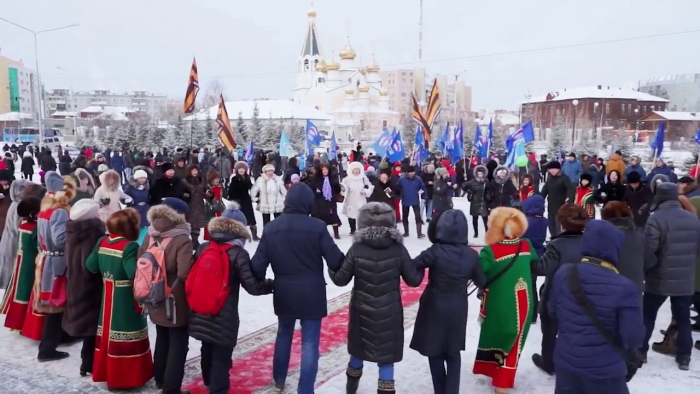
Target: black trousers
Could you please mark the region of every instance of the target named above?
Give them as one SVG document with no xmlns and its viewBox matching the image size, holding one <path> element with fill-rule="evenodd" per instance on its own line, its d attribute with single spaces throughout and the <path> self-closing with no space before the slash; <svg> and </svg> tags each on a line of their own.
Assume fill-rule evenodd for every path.
<svg viewBox="0 0 700 394">
<path fill-rule="evenodd" d="M 429 357 L 429 365 L 435 394 L 458 394 L 460 385 L 461 354 L 458 353 L 454 355 L 445 355 L 438 357 Z"/>
<path fill-rule="evenodd" d="M 356 223 L 357 225 L 356 219 L 348 218 L 349 225 L 351 233 L 354 233 L 356 230 Z"/>
<path fill-rule="evenodd" d="M 25 172 L 23 172 L 23 179 L 26 179 L 31 181 L 33 177 L 33 173 Z"/>
<path fill-rule="evenodd" d="M 533 323 L 537 321 L 538 312 L 539 304 L 539 294 L 537 284 L 537 279 L 538 277 L 533 275 L 531 278 L 531 282 L 533 287 L 533 303 L 532 308 L 533 306 L 532 321 Z"/>
<path fill-rule="evenodd" d="M 561 229 L 560 227 L 560 223 L 558 221 L 556 217 L 556 212 L 554 212 L 548 211 L 548 227 L 550 235 L 550 237 L 553 237 L 559 234 Z"/>
<path fill-rule="evenodd" d="M 187 326 L 181 327 L 167 327 L 156 325 L 157 334 L 154 355 L 154 379 L 157 385 L 162 386 L 162 394 L 179 394 L 184 376 L 184 366 L 187 358 L 189 337 Z"/>
<path fill-rule="evenodd" d="M 412 208 L 414 215 L 416 224 L 421 224 L 423 223 L 420 210 L 420 205 L 415 205 L 413 206 L 402 206 L 402 220 L 404 227 L 408 228 L 408 219 L 409 213 L 411 209 Z"/>
<path fill-rule="evenodd" d="M 488 231 L 487 218 L 488 217 L 483 216 L 472 216 L 472 222 L 474 234 L 475 236 L 478 235 L 479 231 L 478 226 L 478 221 L 479 217 L 481 217 L 483 223 L 485 228 L 485 231 Z"/>
<path fill-rule="evenodd" d="M 81 364 L 80 371 L 92 373 L 94 358 L 96 342 L 96 336 L 89 336 L 83 338 L 83 342 L 81 352 Z"/>
<path fill-rule="evenodd" d="M 230 347 L 221 346 L 202 342 L 201 351 L 201 366 L 203 382 L 208 389 L 210 394 L 225 394 L 229 392 L 230 384 L 230 370 L 232 367 L 232 354 L 234 349 Z"/>
<path fill-rule="evenodd" d="M 41 340 L 39 344 L 39 357 L 45 357 L 50 356 L 54 354 L 62 339 L 66 334 L 62 327 L 62 320 L 63 312 L 59 313 L 52 313 L 46 314 Z"/>
<path fill-rule="evenodd" d="M 276 213 L 272 214 L 262 214 L 263 220 L 263 227 L 268 223 L 271 221 L 271 215 L 274 215 L 274 218 L 278 218 L 281 214 L 282 213 Z"/>
<path fill-rule="evenodd" d="M 196 251 L 199 245 L 199 238 L 201 233 L 201 229 L 199 228 L 191 228 L 191 234 L 193 250 L 195 250 Z"/>
<path fill-rule="evenodd" d="M 558 330 L 558 325 L 555 319 L 551 319 L 548 315 L 544 314 L 540 316 L 540 322 L 542 334 L 542 343 L 541 341 L 542 348 L 541 357 L 542 355 L 543 368 L 548 371 L 555 372 L 554 366 L 553 355 L 555 347 Z"/>
</svg>

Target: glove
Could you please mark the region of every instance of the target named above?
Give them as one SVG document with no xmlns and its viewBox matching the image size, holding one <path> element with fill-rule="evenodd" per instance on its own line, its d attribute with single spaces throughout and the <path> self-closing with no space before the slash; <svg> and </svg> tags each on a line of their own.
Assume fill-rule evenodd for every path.
<svg viewBox="0 0 700 394">
<path fill-rule="evenodd" d="M 212 194 L 211 190 L 206 190 L 206 192 L 205 193 L 207 197 L 213 197 L 213 192 Z"/>
<path fill-rule="evenodd" d="M 121 199 L 120 202 L 121 203 L 126 206 L 128 207 L 133 206 L 133 202 L 134 202 L 132 198 L 128 197 L 127 198 Z"/>
<path fill-rule="evenodd" d="M 270 289 L 270 293 L 274 293 L 274 280 L 272 279 L 265 279 L 264 283 L 266 288 Z"/>
<path fill-rule="evenodd" d="M 99 201 L 99 202 L 102 206 L 106 206 L 110 204 L 111 200 L 110 198 L 101 198 Z"/>
</svg>

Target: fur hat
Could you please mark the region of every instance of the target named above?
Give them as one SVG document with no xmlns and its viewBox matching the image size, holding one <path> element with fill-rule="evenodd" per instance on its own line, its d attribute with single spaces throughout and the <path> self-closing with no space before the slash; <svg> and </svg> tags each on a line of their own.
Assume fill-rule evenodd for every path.
<svg viewBox="0 0 700 394">
<path fill-rule="evenodd" d="M 679 184 L 690 184 L 694 182 L 693 178 L 692 178 L 688 176 L 682 176 L 678 181 Z"/>
<path fill-rule="evenodd" d="M 439 177 L 444 177 L 442 176 L 447 175 L 449 174 L 447 169 L 443 167 L 441 167 L 435 170 L 435 175 Z"/>
<path fill-rule="evenodd" d="M 372 226 L 375 227 L 389 227 L 393 228 L 396 224 L 396 214 L 393 208 L 386 203 L 376 202 L 368 202 L 360 208 L 358 215 L 357 222 L 358 229 Z"/>
<path fill-rule="evenodd" d="M 617 265 L 622 247 L 625 237 L 623 231 L 615 227 L 612 223 L 601 220 L 592 220 L 587 223 L 580 243 L 582 256 L 586 256 L 596 258 L 612 264 Z"/>
<path fill-rule="evenodd" d="M 608 220 L 618 218 L 633 217 L 633 213 L 627 204 L 623 202 L 619 201 L 610 201 L 604 205 L 600 215 L 603 220 Z"/>
<path fill-rule="evenodd" d="M 135 179 L 144 178 L 148 179 L 148 174 L 146 171 L 142 170 L 136 170 L 133 175 L 134 180 Z"/>
<path fill-rule="evenodd" d="M 100 173 L 104 173 L 110 170 L 108 165 L 106 164 L 100 164 L 98 167 L 97 172 Z"/>
<path fill-rule="evenodd" d="M 247 220 L 244 214 L 240 209 L 239 204 L 234 201 L 226 201 L 226 208 L 222 213 L 221 217 L 237 221 L 243 224 L 243 225 L 247 225 Z"/>
<path fill-rule="evenodd" d="M 433 164 L 429 164 L 425 166 L 425 172 L 428 173 L 434 173 L 436 170 L 434 165 Z"/>
<path fill-rule="evenodd" d="M 627 176 L 627 183 L 639 183 L 641 182 L 641 178 L 640 174 L 636 171 L 631 171 Z"/>
<path fill-rule="evenodd" d="M 561 169 L 561 163 L 559 163 L 559 162 L 555 160 L 550 162 L 547 165 L 547 169 Z"/>
<path fill-rule="evenodd" d="M 654 195 L 655 193 L 656 195 L 657 186 L 662 183 L 666 183 L 670 182 L 669 177 L 663 174 L 658 174 L 654 176 L 649 184 L 650 189 Z"/>
<path fill-rule="evenodd" d="M 106 227 L 108 232 L 113 235 L 120 235 L 131 241 L 135 241 L 138 240 L 140 233 L 140 215 L 134 208 L 127 208 L 115 212 L 106 220 Z"/>
<path fill-rule="evenodd" d="M 99 218 L 99 213 L 100 205 L 98 202 L 88 198 L 84 198 L 77 201 L 72 207 L 70 213 L 70 220 L 77 221 L 95 218 Z"/>
<path fill-rule="evenodd" d="M 22 218 L 36 218 L 40 212 L 41 202 L 40 198 L 30 196 L 21 200 L 17 206 L 17 215 Z"/>
<path fill-rule="evenodd" d="M 488 225 L 489 229 L 486 234 L 484 242 L 488 245 L 496 244 L 506 239 L 512 239 L 522 237 L 525 233 L 528 227 L 528 222 L 524 214 L 517 209 L 508 207 L 498 207 L 491 211 L 488 220 Z"/>
<path fill-rule="evenodd" d="M 173 167 L 172 163 L 166 163 L 168 162 L 161 164 L 161 169 L 163 173 L 165 173 L 170 170 L 174 170 L 174 165 Z"/>
<path fill-rule="evenodd" d="M 579 184 L 581 184 L 581 181 L 585 180 L 589 181 L 588 182 L 589 187 L 593 179 L 592 175 L 588 173 L 583 173 L 580 175 Z"/>
<path fill-rule="evenodd" d="M 186 215 L 188 214 L 188 205 L 183 200 L 176 198 L 172 197 L 168 197 L 163 200 L 161 204 L 167 206 L 175 211 L 179 214 Z"/>
<path fill-rule="evenodd" d="M 262 167 L 262 171 L 263 173 L 269 171 L 275 171 L 275 169 L 274 165 L 270 164 L 267 164 Z"/>
<path fill-rule="evenodd" d="M 300 176 L 297 174 L 292 174 L 290 178 L 291 181 L 293 182 L 297 180 L 300 180 Z"/>
<path fill-rule="evenodd" d="M 248 166 L 247 162 L 243 161 L 237 161 L 234 166 L 234 170 L 237 172 L 240 168 L 242 168 L 246 169 L 246 171 L 248 170 Z"/>
</svg>

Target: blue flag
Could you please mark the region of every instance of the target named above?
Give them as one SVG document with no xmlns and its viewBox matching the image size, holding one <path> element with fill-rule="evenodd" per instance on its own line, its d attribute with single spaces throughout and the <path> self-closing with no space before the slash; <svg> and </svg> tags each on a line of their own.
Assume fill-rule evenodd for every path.
<svg viewBox="0 0 700 394">
<path fill-rule="evenodd" d="M 298 161 L 300 170 L 302 170 L 302 171 L 306 169 L 306 155 L 302 153 L 301 153 L 297 155 L 297 157 Z"/>
<path fill-rule="evenodd" d="M 248 145 L 245 157 L 245 159 L 249 167 L 253 164 L 252 163 L 254 156 L 254 148 L 253 141 L 251 140 Z"/>
<path fill-rule="evenodd" d="M 279 150 L 279 155 L 283 157 L 292 157 L 293 155 L 294 150 L 285 132 L 283 130 L 280 137 Z"/>
<path fill-rule="evenodd" d="M 373 144 L 372 148 L 378 156 L 383 157 L 387 156 L 387 149 L 393 141 L 394 135 L 385 129 L 383 132 Z"/>
<path fill-rule="evenodd" d="M 665 137 L 665 126 L 666 128 L 665 122 L 661 122 L 654 138 L 651 142 L 651 147 L 656 158 L 660 158 L 662 154 Z"/>
<path fill-rule="evenodd" d="M 414 143 L 414 155 L 413 159 L 415 163 L 420 163 L 425 160 L 429 157 L 429 151 L 425 147 L 424 142 L 424 138 L 421 126 L 417 126 L 417 128 Z"/>
<path fill-rule="evenodd" d="M 448 121 L 443 132 L 440 136 L 437 142 L 440 150 L 443 156 L 444 157 L 448 157 L 451 152 L 451 144 L 450 129 L 450 125 Z"/>
<path fill-rule="evenodd" d="M 331 137 L 329 152 L 328 155 L 328 159 L 331 160 L 337 160 L 337 153 L 338 147 L 334 132 L 334 130 Z"/>
<path fill-rule="evenodd" d="M 463 144 L 464 146 L 463 125 L 461 118 L 460 123 L 458 128 L 456 128 L 453 138 L 452 148 L 452 158 L 451 163 L 454 165 L 463 157 L 464 153 Z"/>
<path fill-rule="evenodd" d="M 405 158 L 405 152 L 403 146 L 401 134 L 394 129 L 393 134 L 392 142 L 387 148 L 386 156 L 391 163 L 397 162 Z"/>
<path fill-rule="evenodd" d="M 488 157 L 488 156 L 493 145 L 493 119 L 491 119 L 488 128 L 489 131 L 488 136 L 487 143 L 484 153 L 485 151 L 484 157 Z"/>
<path fill-rule="evenodd" d="M 305 136 L 306 142 L 305 146 L 307 154 L 311 154 L 315 152 L 313 152 L 313 146 L 317 146 L 321 143 L 322 139 L 320 134 L 316 126 L 309 120 L 307 120 L 306 127 L 306 131 Z"/>
<path fill-rule="evenodd" d="M 700 129 L 697 130 L 699 131 L 697 131 L 694 139 L 696 142 L 700 144 Z"/>
</svg>

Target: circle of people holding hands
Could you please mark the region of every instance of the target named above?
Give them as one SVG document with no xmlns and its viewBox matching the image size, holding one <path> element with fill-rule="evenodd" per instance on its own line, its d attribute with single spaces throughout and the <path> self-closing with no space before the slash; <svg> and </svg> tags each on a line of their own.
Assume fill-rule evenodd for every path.
<svg viewBox="0 0 700 394">
<path fill-rule="evenodd" d="M 38 362 L 50 362 L 70 357 L 57 347 L 82 340 L 80 374 L 105 383 L 110 390 L 139 388 L 152 379 L 163 393 L 187 393 L 182 387 L 190 337 L 200 341 L 202 381 L 211 393 L 227 393 L 240 322 L 238 308 L 240 287 L 255 296 L 271 294 L 278 325 L 270 386 L 284 392 L 296 322 L 301 321 L 302 349 L 298 393 L 313 394 L 318 367 L 321 323 L 327 313 L 325 272 L 338 287 L 353 283 L 348 320 L 346 393 L 357 393 L 365 362 L 378 364 L 377 394 L 395 393 L 394 368 L 403 358 L 405 328 L 400 284 L 418 288 L 427 278 L 409 347 L 427 358 L 435 394 L 460 393 L 461 352 L 465 349 L 469 296 L 477 291 L 481 331 L 472 373 L 490 377 L 496 393 L 507 393 L 515 384 L 515 375 L 531 324 L 541 319 L 542 349 L 531 361 L 546 374 L 556 376 L 556 393 L 628 393 L 627 383 L 647 360 L 648 349 L 674 357 L 680 370 L 688 370 L 693 344 L 692 331 L 700 329 L 699 323 L 691 323 L 691 309 L 700 310 L 700 191 L 692 177 L 677 178 L 660 159 L 648 176 L 634 157 L 626 164 L 618 151 L 606 163 L 570 154 L 565 162 L 534 161 L 514 173 L 494 159 L 483 165 L 465 158 L 453 165 L 433 157 L 417 168 L 408 161 L 389 163 L 376 156 L 364 158 L 360 148 L 331 162 L 325 155 L 310 156 L 306 170 L 273 152 L 256 152 L 251 165 L 220 152 L 177 150 L 173 153 L 87 152 L 67 162 L 59 152 L 60 169 L 40 152 L 41 183 L 33 183 L 34 153 L 10 152 L 14 169 L 0 168 L 0 213 L 4 214 L 0 263 L 0 286 L 6 289 L 0 312 L 6 316 L 4 326 L 38 342 Z M 470 244 L 468 215 L 453 207 L 453 198 L 464 195 L 468 200 L 474 239 L 481 221 L 486 233 L 479 253 Z M 649 344 L 658 313 L 669 297 L 673 319 L 660 343 Z M 408 217 L 413 212 L 417 238 L 427 237 L 432 245 L 413 258 L 402 242 L 411 232 Z M 340 238 L 339 202 L 353 238 L 352 247 L 344 254 L 332 240 Z M 15 181 L 14 162 L 21 156 L 23 176 L 25 159 L 32 160 L 32 173 Z M 156 327 L 155 350 L 151 355 L 146 315 Z M 260 242 L 252 257 L 244 247 L 247 242 Z M 262 232 L 257 227 L 255 209 L 262 215 Z M 602 205 L 601 220 L 595 220 L 596 205 Z M 275 279 L 265 277 L 270 266 Z M 538 290 L 537 277 L 546 278 Z"/>
</svg>

